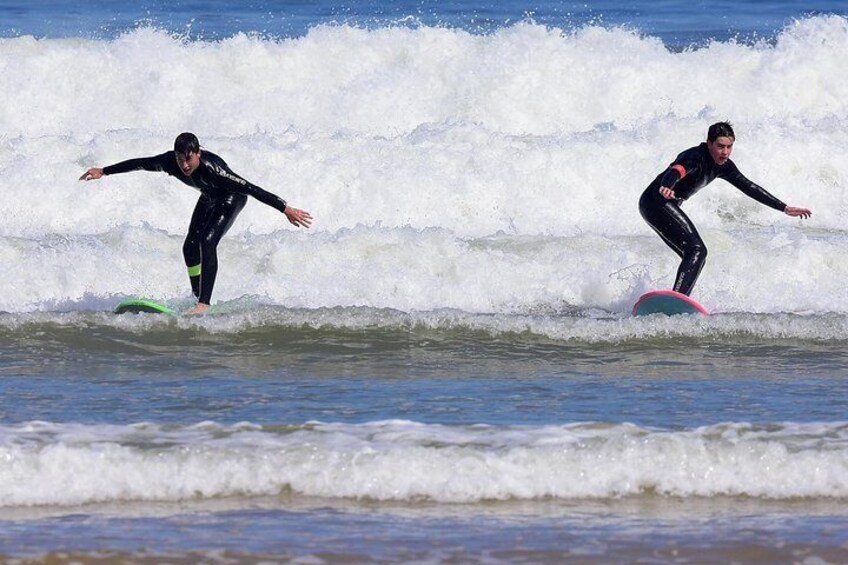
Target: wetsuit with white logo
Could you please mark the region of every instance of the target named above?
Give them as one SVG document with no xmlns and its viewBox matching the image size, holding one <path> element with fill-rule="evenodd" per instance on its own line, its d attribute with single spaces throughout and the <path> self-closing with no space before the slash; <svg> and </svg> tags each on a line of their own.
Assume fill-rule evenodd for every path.
<svg viewBox="0 0 848 565">
<path fill-rule="evenodd" d="M 204 149 L 200 157 L 200 164 L 191 175 L 185 175 L 177 164 L 174 150 L 152 157 L 132 159 L 103 168 L 103 174 L 108 175 L 140 170 L 165 172 L 199 191 L 201 195 L 193 212 L 183 248 L 183 252 L 193 291 L 200 303 L 209 304 L 217 273 L 217 245 L 230 227 L 250 196 L 282 212 L 286 210 L 286 201 L 249 182 L 232 172 L 222 158 Z"/>
<path fill-rule="evenodd" d="M 746 178 L 730 159 L 720 166 L 713 160 L 706 142 L 680 153 L 667 170 L 659 174 L 642 194 L 639 203 L 640 213 L 645 220 L 682 259 L 674 285 L 674 290 L 689 295 L 692 290 L 706 259 L 707 249 L 695 227 L 680 207 L 682 203 L 716 178 L 724 179 L 751 198 L 776 210 L 783 211 L 786 205 L 755 183 Z M 664 198 L 658 191 L 663 186 L 674 189 L 675 198 L 670 200 Z"/>
</svg>

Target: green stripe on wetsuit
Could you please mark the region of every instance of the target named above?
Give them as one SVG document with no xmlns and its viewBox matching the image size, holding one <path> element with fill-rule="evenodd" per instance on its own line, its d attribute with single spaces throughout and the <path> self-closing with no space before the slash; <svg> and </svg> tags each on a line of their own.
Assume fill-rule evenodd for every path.
<svg viewBox="0 0 848 565">
<path fill-rule="evenodd" d="M 186 269 L 188 270 L 188 274 L 190 277 L 199 276 L 201 273 L 201 264 L 198 264 L 194 266 L 190 266 Z"/>
</svg>

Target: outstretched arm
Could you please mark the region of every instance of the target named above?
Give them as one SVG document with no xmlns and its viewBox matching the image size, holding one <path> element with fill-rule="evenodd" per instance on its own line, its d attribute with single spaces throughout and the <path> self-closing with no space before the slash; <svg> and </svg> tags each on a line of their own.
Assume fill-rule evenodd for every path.
<svg viewBox="0 0 848 565">
<path fill-rule="evenodd" d="M 726 166 L 728 171 L 722 176 L 732 185 L 749 197 L 760 203 L 779 211 L 785 211 L 787 205 L 766 190 L 743 175 L 738 169 L 733 162 L 728 160 Z"/>
<path fill-rule="evenodd" d="M 228 173 L 225 177 L 233 190 L 253 197 L 265 204 L 281 211 L 293 226 L 309 228 L 312 221 L 312 217 L 310 213 L 306 211 L 288 206 L 286 202 L 281 198 L 255 185 L 228 171 Z"/>
<path fill-rule="evenodd" d="M 791 217 L 799 217 L 803 219 L 809 218 L 812 214 L 811 210 L 805 208 L 788 206 L 760 186 L 748 179 L 731 163 L 731 172 L 727 175 L 726 180 L 748 196 L 757 201 L 765 205 L 780 211 Z"/>
<path fill-rule="evenodd" d="M 173 161 L 173 152 L 167 152 L 160 155 L 126 160 L 103 168 L 97 167 L 90 168 L 78 179 L 82 181 L 95 180 L 107 175 L 118 174 L 137 170 L 156 171 L 164 171 L 166 165 L 169 161 Z"/>
<path fill-rule="evenodd" d="M 221 182 L 225 184 L 232 191 L 251 196 L 261 202 L 282 212 L 291 224 L 297 227 L 310 227 L 313 218 L 309 212 L 288 206 L 285 200 L 272 193 L 265 190 L 258 186 L 253 184 L 236 174 L 222 163 L 203 163 L 210 168 L 212 172 L 218 176 Z"/>
</svg>

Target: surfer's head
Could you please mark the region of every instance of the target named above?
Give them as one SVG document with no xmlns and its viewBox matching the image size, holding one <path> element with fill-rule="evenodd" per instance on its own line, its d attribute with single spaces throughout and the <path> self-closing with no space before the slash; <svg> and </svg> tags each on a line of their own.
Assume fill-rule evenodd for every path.
<svg viewBox="0 0 848 565">
<path fill-rule="evenodd" d="M 731 124 L 725 121 L 712 124 L 708 129 L 707 144 L 710 154 L 714 162 L 719 165 L 723 165 L 730 157 L 735 139 L 735 134 Z"/>
<path fill-rule="evenodd" d="M 200 147 L 198 138 L 192 133 L 188 132 L 184 132 L 177 136 L 174 142 L 174 150 L 177 163 L 181 171 L 186 175 L 190 175 L 196 170 L 200 163 Z"/>
</svg>

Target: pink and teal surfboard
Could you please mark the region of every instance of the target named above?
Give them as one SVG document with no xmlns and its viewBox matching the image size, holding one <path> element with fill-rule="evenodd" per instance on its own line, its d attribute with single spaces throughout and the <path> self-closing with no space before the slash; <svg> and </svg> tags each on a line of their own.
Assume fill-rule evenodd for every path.
<svg viewBox="0 0 848 565">
<path fill-rule="evenodd" d="M 709 313 L 703 306 L 689 296 L 667 289 L 665 290 L 654 290 L 644 293 L 636 302 L 632 311 L 633 316 L 641 316 L 653 314 L 663 314 L 667 315 L 686 314 L 695 314 L 708 315 Z"/>
</svg>

